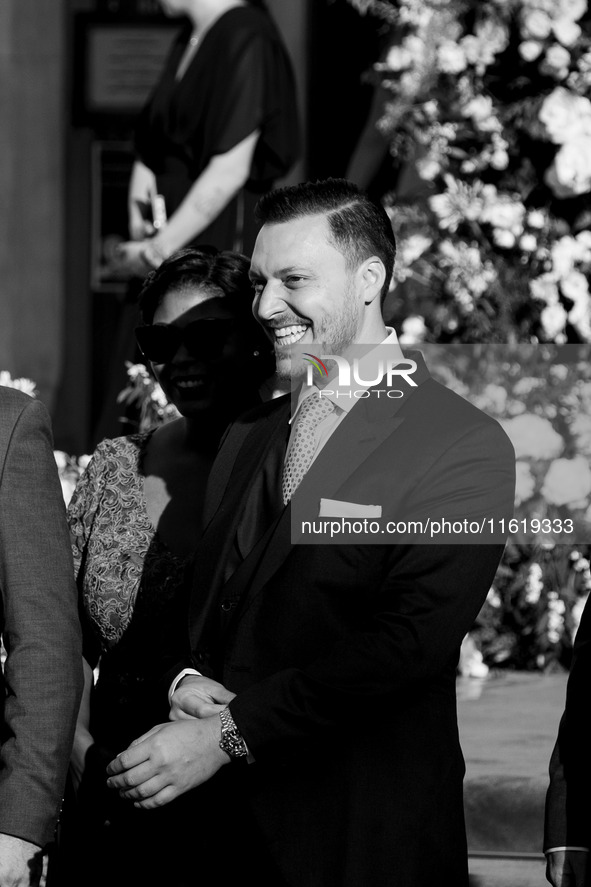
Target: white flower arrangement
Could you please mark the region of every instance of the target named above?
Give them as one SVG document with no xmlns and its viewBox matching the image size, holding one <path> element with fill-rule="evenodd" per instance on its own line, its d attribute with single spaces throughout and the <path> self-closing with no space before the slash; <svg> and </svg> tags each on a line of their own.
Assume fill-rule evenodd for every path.
<svg viewBox="0 0 591 887">
<path fill-rule="evenodd" d="M 395 162 L 412 165 L 422 185 L 404 201 L 393 192 L 383 197 L 400 244 L 394 280 L 399 284 L 393 310 L 401 319 L 410 313 L 424 318 L 427 341 L 476 342 L 591 342 L 591 233 L 591 16 L 587 0 L 400 0 L 393 7 L 376 0 L 350 0 L 362 13 L 371 12 L 390 21 L 392 46 L 375 66 L 375 76 L 391 94 L 378 125 L 388 139 Z"/>
<path fill-rule="evenodd" d="M 169 403 L 160 385 L 144 364 L 133 364 L 127 360 L 126 364 L 128 380 L 128 384 L 120 393 L 117 399 L 118 403 L 125 404 L 134 408 L 139 415 L 138 424 L 138 431 L 142 432 L 180 416 L 179 412 L 173 404 Z"/>
<path fill-rule="evenodd" d="M 0 386 L 9 387 L 23 392 L 31 396 L 36 396 L 36 384 L 31 380 L 25 377 L 13 378 L 9 372 L 1 369 L 0 374 Z"/>
</svg>

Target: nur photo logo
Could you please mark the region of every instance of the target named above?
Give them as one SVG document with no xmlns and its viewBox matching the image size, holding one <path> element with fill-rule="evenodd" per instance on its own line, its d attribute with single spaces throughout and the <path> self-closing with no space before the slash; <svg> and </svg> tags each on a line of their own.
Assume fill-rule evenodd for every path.
<svg viewBox="0 0 591 887">
<path fill-rule="evenodd" d="M 417 369 L 417 363 L 412 359 L 401 357 L 399 353 L 387 354 L 377 348 L 357 357 L 345 357 L 341 355 L 328 353 L 319 356 L 308 352 L 302 352 L 302 359 L 307 362 L 306 373 L 306 382 L 308 386 L 321 385 L 320 395 L 364 397 L 382 393 L 394 398 L 404 397 L 404 392 L 394 387 L 394 382 L 404 381 L 409 387 L 417 387 L 417 383 L 412 377 Z M 378 389 L 372 387 L 380 384 L 385 387 Z M 327 382 L 334 387 L 326 388 Z"/>
</svg>

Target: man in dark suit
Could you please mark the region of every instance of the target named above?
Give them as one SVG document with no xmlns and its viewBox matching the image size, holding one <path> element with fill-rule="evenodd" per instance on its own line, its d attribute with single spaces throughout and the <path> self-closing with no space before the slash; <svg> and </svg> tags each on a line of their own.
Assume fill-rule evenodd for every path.
<svg viewBox="0 0 591 887">
<path fill-rule="evenodd" d="M 514 453 L 497 422 L 431 379 L 419 355 L 403 355 L 380 310 L 393 272 L 395 243 L 388 215 L 347 181 L 329 180 L 276 191 L 259 202 L 260 231 L 251 262 L 255 313 L 275 344 L 278 373 L 299 382 L 293 396 L 274 399 L 230 427 L 212 471 L 207 504 L 208 525 L 197 551 L 190 613 L 191 667 L 178 675 L 172 690 L 172 723 L 154 728 L 109 765 L 109 785 L 148 810 L 193 790 L 194 815 L 217 867 L 217 875 L 202 852 L 196 869 L 205 884 L 233 884 L 241 872 L 265 887 L 370 887 L 468 884 L 462 792 L 464 765 L 458 738 L 455 680 L 460 645 L 485 599 L 504 548 L 505 531 L 499 522 L 513 513 Z M 353 383 L 333 367 L 370 359 L 383 347 L 393 355 L 383 379 L 363 369 Z M 493 534 L 430 536 L 442 519 L 495 529 Z M 313 386 L 303 385 L 311 359 L 323 373 Z M 330 529 L 318 536 L 304 528 L 320 520 Z M 330 534 L 341 519 L 349 522 L 346 537 Z"/>
<path fill-rule="evenodd" d="M 547 861 L 547 880 L 555 887 L 585 887 L 590 870 L 589 855 L 591 851 L 591 771 L 589 729 L 589 699 L 591 688 L 591 606 L 587 600 L 575 639 L 573 658 L 567 684 L 566 704 L 560 723 L 557 739 L 550 761 L 550 781 L 546 798 L 544 845 Z"/>
<path fill-rule="evenodd" d="M 53 452 L 49 415 L 43 405 L 20 391 L 0 386 L 0 631 L 7 655 L 0 677 L 0 885 L 14 887 L 39 884 L 45 848 L 54 838 L 62 800 L 82 685 L 81 633 L 77 611 L 77 597 L 62 493 Z"/>
</svg>

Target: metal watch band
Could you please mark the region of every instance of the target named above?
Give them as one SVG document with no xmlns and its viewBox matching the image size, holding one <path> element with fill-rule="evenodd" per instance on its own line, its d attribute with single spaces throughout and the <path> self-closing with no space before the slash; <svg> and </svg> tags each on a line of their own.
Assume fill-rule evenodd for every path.
<svg viewBox="0 0 591 887">
<path fill-rule="evenodd" d="M 219 714 L 221 725 L 221 738 L 219 742 L 219 747 L 233 760 L 246 759 L 248 752 L 247 746 L 236 725 L 228 708 L 224 708 Z"/>
</svg>

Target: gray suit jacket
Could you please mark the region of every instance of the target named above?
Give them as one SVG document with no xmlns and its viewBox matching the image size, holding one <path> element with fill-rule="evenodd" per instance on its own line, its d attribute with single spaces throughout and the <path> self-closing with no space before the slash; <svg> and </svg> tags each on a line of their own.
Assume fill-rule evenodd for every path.
<svg viewBox="0 0 591 887">
<path fill-rule="evenodd" d="M 81 643 L 75 583 L 63 500 L 53 452 L 50 418 L 44 405 L 21 392 L 0 386 L 0 631 L 8 655 L 0 679 L 0 831 L 42 846 L 53 839 L 61 804 L 82 686 Z"/>
</svg>

